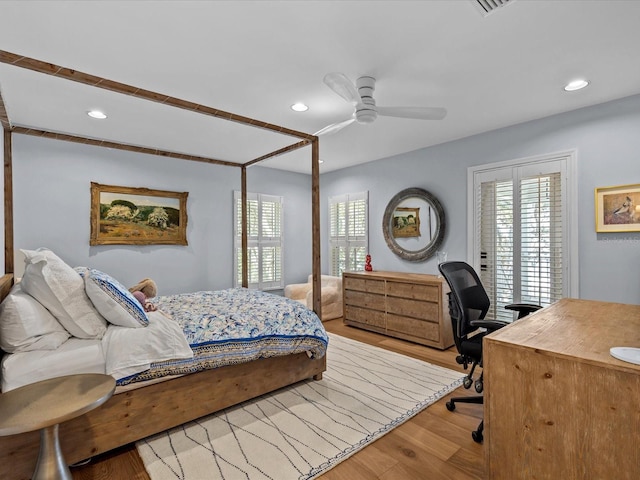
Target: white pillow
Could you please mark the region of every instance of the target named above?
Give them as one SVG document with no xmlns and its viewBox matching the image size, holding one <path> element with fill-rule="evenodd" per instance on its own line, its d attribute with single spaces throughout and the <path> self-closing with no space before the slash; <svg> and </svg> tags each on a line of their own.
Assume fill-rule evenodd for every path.
<svg viewBox="0 0 640 480">
<path fill-rule="evenodd" d="M 48 311 L 35 299 L 23 291 L 19 284 L 13 287 L 0 306 L 0 346 L 5 352 L 10 353 L 24 352 L 36 350 L 52 350 L 56 349 L 69 338 L 70 334 L 62 327 L 52 314 Z"/>
<path fill-rule="evenodd" d="M 84 267 L 76 267 L 75 269 L 84 279 L 86 292 L 98 312 L 110 323 L 118 326 L 136 328 L 145 327 L 149 324 L 149 320 L 142 306 L 130 292 L 117 280 L 105 273 L 98 270 Z"/>
<path fill-rule="evenodd" d="M 148 312 L 150 323 L 148 327 L 143 329 L 127 329 L 116 326 L 110 326 L 101 341 L 105 358 L 105 372 L 119 379 L 147 370 L 154 363 L 176 359 L 193 358 L 194 354 L 179 324 L 159 311 Z"/>
<path fill-rule="evenodd" d="M 106 330 L 106 321 L 95 309 L 85 291 L 84 282 L 80 275 L 51 251 L 44 247 L 34 251 L 20 250 L 25 256 L 25 271 L 21 281 L 22 289 L 38 301 L 51 312 L 65 329 L 75 337 L 87 339 L 101 339 Z"/>
</svg>

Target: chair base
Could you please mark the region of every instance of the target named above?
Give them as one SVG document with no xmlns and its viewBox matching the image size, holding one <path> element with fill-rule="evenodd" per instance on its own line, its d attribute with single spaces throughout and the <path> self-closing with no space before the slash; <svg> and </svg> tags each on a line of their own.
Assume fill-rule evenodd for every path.
<svg viewBox="0 0 640 480">
<path fill-rule="evenodd" d="M 472 438 L 475 442 L 480 443 L 484 442 L 483 441 L 483 427 L 484 429 L 483 421 L 481 421 L 479 425 L 477 430 L 473 431 L 472 432 Z"/>
<path fill-rule="evenodd" d="M 483 396 L 472 396 L 470 397 L 459 397 L 451 398 L 446 404 L 446 408 L 450 411 L 455 411 L 455 403 L 462 403 L 483 404 Z M 478 427 L 475 431 L 472 431 L 472 438 L 475 442 L 479 443 L 483 443 L 483 427 L 484 429 L 483 421 L 481 421 Z"/>
</svg>

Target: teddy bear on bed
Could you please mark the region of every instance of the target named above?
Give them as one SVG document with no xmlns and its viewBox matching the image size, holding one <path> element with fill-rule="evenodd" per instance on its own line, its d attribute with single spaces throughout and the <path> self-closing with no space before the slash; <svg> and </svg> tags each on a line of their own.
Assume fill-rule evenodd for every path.
<svg viewBox="0 0 640 480">
<path fill-rule="evenodd" d="M 149 278 L 145 278 L 129 289 L 132 294 L 144 308 L 144 310 L 148 312 L 152 311 L 156 311 L 157 307 L 148 299 L 153 298 L 157 295 L 157 287 L 154 281 Z"/>
</svg>

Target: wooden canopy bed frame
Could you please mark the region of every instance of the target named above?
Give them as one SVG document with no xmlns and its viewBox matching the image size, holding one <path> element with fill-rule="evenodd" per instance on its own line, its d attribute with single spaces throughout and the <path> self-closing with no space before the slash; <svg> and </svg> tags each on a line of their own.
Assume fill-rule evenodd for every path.
<svg viewBox="0 0 640 480">
<path fill-rule="evenodd" d="M 261 395 L 309 378 L 321 379 L 326 367 L 326 357 L 311 360 L 305 352 L 291 356 L 266 358 L 242 364 L 227 366 L 188 375 L 126 391 L 115 395 L 100 407 L 78 418 L 60 425 L 60 440 L 65 459 L 70 463 L 77 462 Z M 0 121 L 2 125 L 4 142 L 4 165 L 5 273 L 0 279 L 0 299 L 4 299 L 13 285 L 14 259 L 13 224 L 12 139 L 13 134 L 23 134 L 189 160 L 241 168 L 242 214 L 242 286 L 248 286 L 247 250 L 246 177 L 248 167 L 269 158 L 311 145 L 312 175 L 312 243 L 313 309 L 320 317 L 321 313 L 319 176 L 319 142 L 317 137 L 202 105 L 134 87 L 23 56 L 0 50 L 0 62 L 92 86 L 191 111 L 294 137 L 298 142 L 242 164 L 222 160 L 175 153 L 21 127 L 12 127 L 0 92 Z M 29 478 L 35 468 L 40 442 L 39 431 L 0 438 L 0 478 Z"/>
</svg>

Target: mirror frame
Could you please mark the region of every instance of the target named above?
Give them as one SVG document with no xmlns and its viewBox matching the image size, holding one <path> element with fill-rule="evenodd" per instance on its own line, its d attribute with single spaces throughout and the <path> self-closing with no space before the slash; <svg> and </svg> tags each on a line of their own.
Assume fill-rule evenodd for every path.
<svg viewBox="0 0 640 480">
<path fill-rule="evenodd" d="M 382 223 L 384 237 L 387 244 L 391 251 L 403 259 L 411 261 L 423 261 L 429 258 L 438 250 L 444 239 L 446 225 L 443 207 L 436 197 L 429 192 L 421 188 L 414 187 L 403 190 L 394 196 L 389 202 L 385 210 Z M 404 201 L 411 198 L 417 198 L 431 205 L 435 213 L 437 223 L 435 232 L 430 241 L 426 246 L 418 250 L 408 250 L 402 247 L 398 244 L 393 236 L 392 227 L 392 216 L 397 207 Z"/>
</svg>

